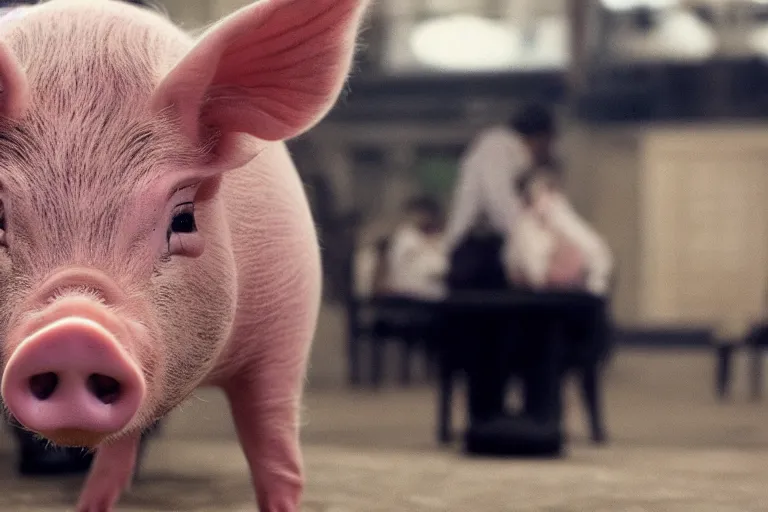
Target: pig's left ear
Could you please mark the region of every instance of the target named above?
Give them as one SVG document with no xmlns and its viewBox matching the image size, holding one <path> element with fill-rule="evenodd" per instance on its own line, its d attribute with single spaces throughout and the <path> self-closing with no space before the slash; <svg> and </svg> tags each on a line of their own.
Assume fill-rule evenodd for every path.
<svg viewBox="0 0 768 512">
<path fill-rule="evenodd" d="M 198 42 L 162 80 L 155 91 L 151 104 L 156 112 L 171 108 L 177 116 L 186 135 L 200 143 L 206 129 L 214 128 L 225 135 L 246 133 L 267 141 L 283 140 L 296 136 L 310 128 L 330 110 L 341 91 L 351 66 L 356 37 L 368 0 L 262 0 L 230 15 L 208 30 Z"/>
</svg>

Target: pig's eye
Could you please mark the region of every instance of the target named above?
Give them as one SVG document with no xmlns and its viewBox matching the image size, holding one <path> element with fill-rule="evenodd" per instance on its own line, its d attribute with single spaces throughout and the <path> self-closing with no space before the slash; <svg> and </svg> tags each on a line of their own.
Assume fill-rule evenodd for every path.
<svg viewBox="0 0 768 512">
<path fill-rule="evenodd" d="M 178 210 L 174 214 L 170 228 L 170 233 L 193 233 L 197 231 L 192 202 L 180 205 Z"/>
<path fill-rule="evenodd" d="M 187 257 L 197 257 L 201 255 L 204 248 L 204 241 L 198 229 L 195 215 L 193 202 L 189 202 L 178 205 L 174 208 L 170 222 L 167 226 L 166 241 L 167 239 L 167 247 L 163 258 L 167 258 L 173 255 Z"/>
</svg>

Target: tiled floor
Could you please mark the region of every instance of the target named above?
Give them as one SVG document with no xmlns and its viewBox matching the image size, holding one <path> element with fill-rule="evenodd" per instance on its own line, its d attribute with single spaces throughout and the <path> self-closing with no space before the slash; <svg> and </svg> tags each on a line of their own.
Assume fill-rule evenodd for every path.
<svg viewBox="0 0 768 512">
<path fill-rule="evenodd" d="M 599 450 L 586 444 L 579 404 L 572 395 L 568 421 L 572 445 L 567 459 L 547 462 L 470 460 L 462 457 L 453 449 L 438 449 L 433 442 L 433 401 L 428 389 L 407 392 L 392 390 L 377 394 L 365 392 L 312 391 L 307 395 L 304 436 L 308 478 L 304 512 L 466 512 L 470 511 L 621 512 L 705 512 L 768 511 L 768 405 L 747 403 L 742 375 L 733 401 L 720 405 L 712 396 L 712 358 L 708 352 L 650 353 L 625 351 L 619 356 L 609 374 L 607 403 L 612 444 Z M 173 417 L 162 440 L 152 445 L 144 470 L 144 477 L 125 498 L 119 510 L 127 512 L 168 511 L 191 512 L 255 511 L 244 461 L 227 423 L 221 421 L 225 407 L 217 394 L 206 393 Z M 78 481 L 19 481 L 7 466 L 0 474 L 0 511 L 45 512 L 68 510 L 76 498 Z"/>
</svg>

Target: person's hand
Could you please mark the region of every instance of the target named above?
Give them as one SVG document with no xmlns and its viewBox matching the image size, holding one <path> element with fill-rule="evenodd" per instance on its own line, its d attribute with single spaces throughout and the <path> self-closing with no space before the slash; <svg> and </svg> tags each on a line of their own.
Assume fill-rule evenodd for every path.
<svg viewBox="0 0 768 512">
<path fill-rule="evenodd" d="M 556 233 L 556 247 L 551 257 L 546 280 L 549 286 L 553 288 L 564 289 L 584 288 L 585 284 L 585 264 L 584 257 L 578 247 L 571 243 L 562 235 Z"/>
</svg>

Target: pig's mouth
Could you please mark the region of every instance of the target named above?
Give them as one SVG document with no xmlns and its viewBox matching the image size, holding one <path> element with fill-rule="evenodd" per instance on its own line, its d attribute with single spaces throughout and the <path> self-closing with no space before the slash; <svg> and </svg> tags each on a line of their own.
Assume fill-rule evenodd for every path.
<svg viewBox="0 0 768 512">
<path fill-rule="evenodd" d="M 41 432 L 40 435 L 55 445 L 66 447 L 77 447 L 89 449 L 94 449 L 108 437 L 108 434 L 79 429 L 61 429 L 51 432 Z"/>
</svg>

